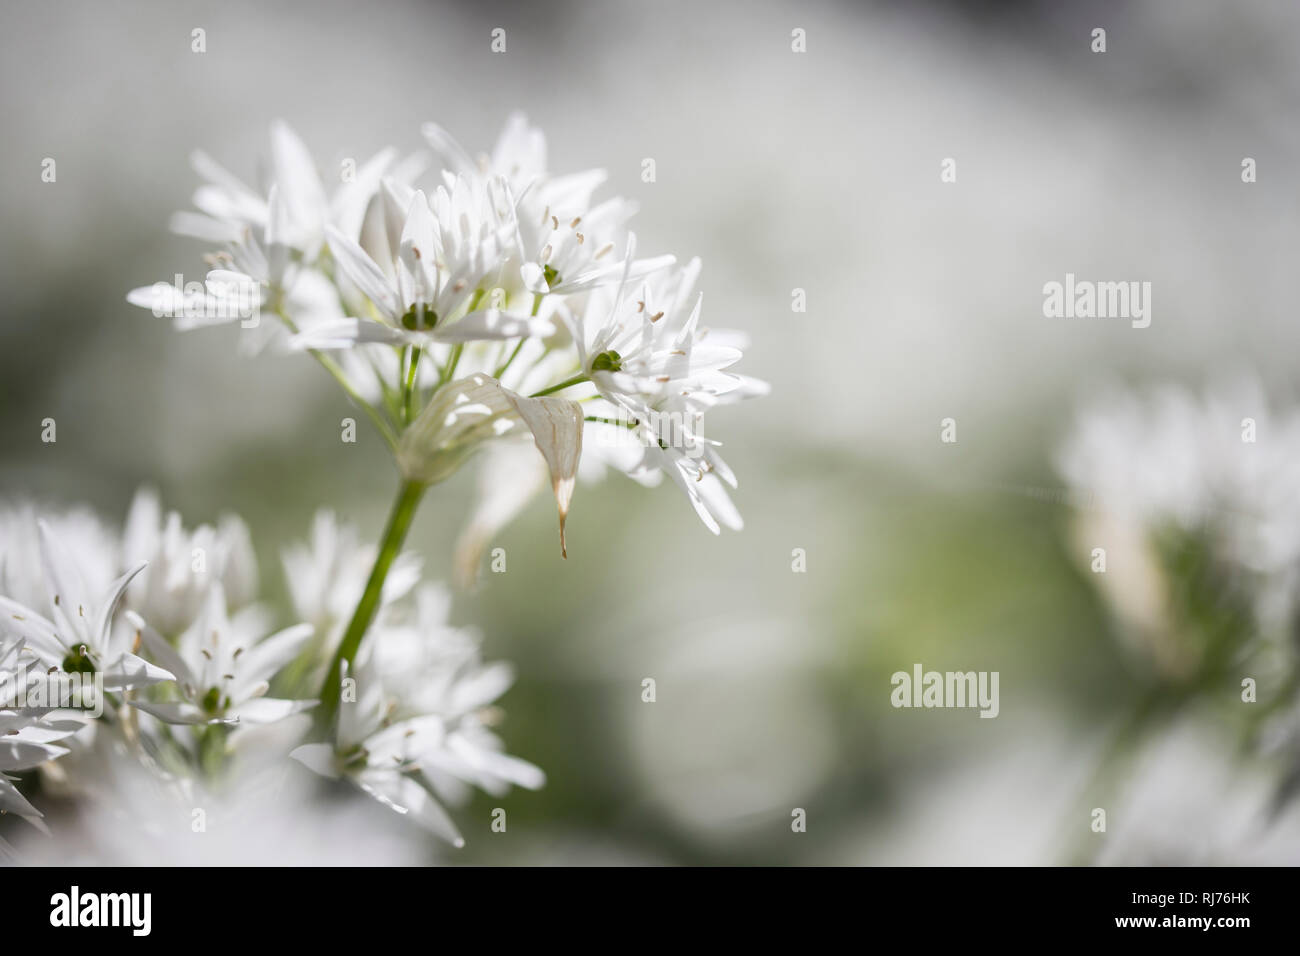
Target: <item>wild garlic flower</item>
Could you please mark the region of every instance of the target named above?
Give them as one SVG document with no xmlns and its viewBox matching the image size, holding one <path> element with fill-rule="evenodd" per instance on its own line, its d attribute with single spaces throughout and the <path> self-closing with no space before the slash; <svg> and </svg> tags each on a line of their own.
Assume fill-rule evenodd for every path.
<svg viewBox="0 0 1300 956">
<path fill-rule="evenodd" d="M 405 190 L 395 197 L 401 185 L 385 182 L 384 197 L 387 220 L 394 223 L 394 234 L 379 263 L 363 247 L 335 228 L 329 230 L 330 248 L 342 271 L 364 296 L 373 315 L 319 324 L 295 337 L 292 344 L 300 348 L 339 348 L 366 342 L 418 346 L 486 340 L 493 341 L 552 334 L 550 322 L 525 315 L 512 316 L 496 308 L 478 309 L 489 289 L 500 288 L 501 273 L 510 256 L 511 212 L 493 199 L 493 184 L 457 179 L 449 191 L 441 186 L 430 200 L 421 190 Z"/>
<path fill-rule="evenodd" d="M 271 679 L 296 657 L 313 633 L 311 625 L 299 624 L 263 638 L 258 615 L 228 616 L 224 588 L 215 582 L 210 585 L 199 614 L 173 644 L 138 615 L 128 611 L 127 618 L 139 636 L 147 653 L 174 676 L 174 699 L 132 700 L 133 705 L 169 724 L 201 724 L 272 723 L 314 706 L 314 700 L 290 700 L 267 697 Z"/>
<path fill-rule="evenodd" d="M 76 560 L 45 522 L 40 523 L 40 556 L 51 613 L 51 618 L 0 595 L 0 622 L 8 632 L 19 635 L 46 668 L 67 673 L 102 675 L 104 690 L 117 691 L 143 687 L 172 679 L 172 674 L 131 653 L 125 631 L 113 627 L 115 611 L 131 580 L 146 567 L 140 562 L 116 579 L 99 595 L 92 597 Z"/>
<path fill-rule="evenodd" d="M 0 813 L 11 813 L 35 823 L 43 816 L 17 789 L 16 779 L 8 774 L 27 771 L 63 756 L 69 751 L 58 742 L 80 730 L 83 724 L 71 718 L 56 719 L 50 713 L 58 708 L 29 706 L 26 690 L 30 681 L 43 679 L 44 670 L 35 656 L 25 650 L 21 640 L 0 638 Z"/>
<path fill-rule="evenodd" d="M 636 203 L 618 196 L 593 205 L 593 193 L 608 177 L 600 168 L 556 177 L 548 171 L 546 140 L 541 130 L 531 126 L 522 113 L 514 113 L 509 118 L 491 154 L 475 159 L 448 133 L 435 123 L 426 123 L 421 130 L 443 165 L 445 181 L 472 180 L 501 183 L 515 199 L 514 215 L 518 232 L 518 276 L 528 293 L 564 295 L 585 290 L 616 279 L 622 270 L 622 245 L 627 241 L 627 222 L 636 211 Z M 665 256 L 633 264 L 631 272 L 638 277 L 672 263 L 673 257 Z"/>
<path fill-rule="evenodd" d="M 19 790 L 23 775 L 37 771 L 53 790 L 91 800 L 119 774 L 145 773 L 188 806 L 198 793 L 245 795 L 303 741 L 318 703 L 315 691 L 354 604 L 361 600 L 375 549 L 328 511 L 317 515 L 308 544 L 284 552 L 291 601 L 307 621 L 270 634 L 270 609 L 257 599 L 255 561 L 244 522 L 230 515 L 215 528 L 186 529 L 177 514 L 164 515 L 153 491 L 138 492 L 122 535 L 115 534 L 86 511 L 44 514 L 32 508 L 0 511 L 0 527 L 37 529 L 3 541 L 3 569 L 37 567 L 36 583 L 50 604 L 49 618 L 10 597 L 0 597 L 0 808 L 40 825 L 41 814 Z M 319 724 L 315 738 L 332 742 L 302 745 L 298 757 L 325 756 L 373 796 L 413 814 L 446 840 L 461 839 L 439 803 L 460 803 L 473 785 L 499 795 L 512 783 L 536 789 L 545 779 L 535 766 L 503 754 L 503 744 L 488 727 L 499 715 L 491 705 L 513 681 L 508 665 L 482 663 L 476 634 L 448 624 L 449 592 L 430 583 L 417 587 L 421 565 L 414 555 L 401 555 L 386 583 L 372 638 L 353 671 L 360 694 L 333 722 Z M 131 587 L 147 572 L 143 561 L 102 587 L 103 597 L 88 599 L 80 558 L 107 569 L 135 552 L 153 556 L 158 574 L 139 592 Z M 48 686 L 79 683 L 89 677 L 97 697 L 84 703 L 51 697 Z M 96 551 L 73 554 L 53 528 L 80 529 Z M 182 624 L 165 633 L 142 615 L 149 607 Z M 237 610 L 228 599 L 228 588 L 241 589 Z M 191 561 L 197 548 L 207 554 L 207 563 Z M 328 632 L 325 640 L 312 640 L 315 626 Z"/>
<path fill-rule="evenodd" d="M 377 624 L 353 671 L 345 673 L 345 695 L 332 742 L 304 744 L 291 755 L 322 776 L 348 779 L 373 798 L 400 813 L 407 814 L 439 836 L 460 847 L 464 839 L 440 803 L 463 803 L 472 785 L 499 796 L 513 784 L 530 789 L 541 788 L 545 775 L 532 764 L 504 753 L 502 743 L 489 728 L 491 704 L 512 684 L 513 676 L 508 665 L 482 663 L 476 636 L 447 625 L 448 596 L 441 588 L 425 587 L 416 592 L 414 605 L 405 619 L 394 610 Z"/>
<path fill-rule="evenodd" d="M 169 306 L 215 310 L 251 285 L 287 347 L 312 353 L 371 419 L 393 452 L 405 480 L 422 486 L 441 481 L 488 446 L 535 444 L 534 465 L 485 480 L 487 495 L 459 553 L 462 566 L 540 485 L 539 469 L 548 470 L 559 513 L 563 553 L 565 523 L 577 476 L 612 466 L 643 484 L 656 484 L 665 473 L 679 486 L 709 530 L 743 525 L 725 487 L 737 483 L 701 421 L 713 406 L 763 394 L 767 385 L 732 371 L 746 346 L 743 335 L 702 325 L 697 259 L 677 270 L 673 255 L 637 259 L 635 238 L 626 228 L 636 205 L 622 197 L 595 199 L 607 175 L 600 169 L 557 175 L 550 171 L 544 134 L 515 113 L 489 154 L 476 158 L 434 123 L 422 128 L 441 168 L 430 178 L 386 149 L 330 200 L 302 143 L 281 123 L 272 128 L 272 179 L 265 191 L 252 191 L 201 154 L 194 163 L 207 182 L 194 197 L 203 215 L 178 217 L 180 231 L 226 244 L 204 288 L 173 292 Z M 128 297 L 139 305 L 157 301 L 141 288 Z"/>
</svg>

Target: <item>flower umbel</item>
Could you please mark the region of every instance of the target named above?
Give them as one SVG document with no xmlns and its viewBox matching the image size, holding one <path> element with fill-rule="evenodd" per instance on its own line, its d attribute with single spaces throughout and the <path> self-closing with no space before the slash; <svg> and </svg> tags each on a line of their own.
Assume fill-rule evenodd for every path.
<svg viewBox="0 0 1300 956">
<path fill-rule="evenodd" d="M 201 214 L 179 214 L 172 224 L 180 232 L 226 243 L 208 280 L 208 294 L 256 283 L 281 329 L 284 346 L 313 354 L 369 416 L 392 448 L 403 477 L 427 485 L 442 481 L 483 448 L 531 436 L 556 494 L 563 530 L 583 452 L 596 464 L 615 467 L 645 485 L 666 474 L 679 486 L 709 530 L 743 525 L 725 487 L 737 483 L 702 424 L 711 407 L 766 393 L 766 384 L 731 371 L 743 355 L 744 335 L 703 326 L 698 259 L 678 268 L 672 255 L 637 259 L 635 238 L 626 227 L 636 205 L 624 198 L 594 199 L 607 175 L 601 169 L 554 176 L 548 168 L 545 137 L 520 114 L 511 116 L 491 152 L 476 159 L 442 128 L 430 122 L 422 130 L 441 167 L 427 177 L 414 162 L 396 163 L 396 150 L 382 151 L 330 200 L 301 140 L 281 122 L 272 127 L 272 177 L 264 194 L 243 185 L 203 153 L 194 162 L 207 183 L 194 197 Z M 528 468 L 498 479 L 533 488 L 536 470 Z M 484 483 L 494 501 L 527 499 L 495 491 L 496 477 Z M 497 507 L 492 525 L 499 528 L 511 515 Z M 130 297 L 143 306 L 145 289 Z"/>
</svg>

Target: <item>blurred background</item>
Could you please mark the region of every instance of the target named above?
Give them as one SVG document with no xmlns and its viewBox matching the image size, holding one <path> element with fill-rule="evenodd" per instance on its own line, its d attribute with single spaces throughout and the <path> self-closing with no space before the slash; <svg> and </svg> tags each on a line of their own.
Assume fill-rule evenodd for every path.
<svg viewBox="0 0 1300 956">
<path fill-rule="evenodd" d="M 1094 773 L 1110 738 L 1145 695 L 1149 677 L 1126 652 L 1069 529 L 1071 514 L 1051 465 L 1080 401 L 1115 383 L 1176 382 L 1198 389 L 1225 372 L 1256 377 L 1279 403 L 1295 398 L 1294 256 L 1300 239 L 1299 8 L 1290 2 L 1161 0 L 1139 4 L 758 2 L 261 4 L 232 0 L 222 4 L 6 3 L 0 13 L 0 449 L 0 498 L 88 504 L 119 522 L 136 486 L 149 482 L 193 525 L 231 509 L 250 521 L 270 594 L 283 594 L 279 550 L 306 535 L 315 509 L 331 506 L 377 537 L 396 479 L 379 440 L 362 420 L 357 446 L 337 440 L 347 401 L 312 362 L 238 354 L 235 328 L 181 335 L 124 300 L 128 290 L 199 269 L 203 244 L 168 235 L 168 214 L 190 206 L 196 146 L 252 182 L 272 118 L 288 119 L 327 170 L 388 145 L 418 149 L 420 122 L 435 119 L 473 151 L 489 148 L 509 111 L 522 109 L 547 132 L 553 171 L 608 168 L 607 188 L 642 203 L 634 224 L 643 252 L 703 257 L 707 321 L 752 333 L 742 370 L 772 382 L 771 397 L 715 413 L 709 425 L 739 477 L 745 531 L 714 539 L 672 487 L 647 491 L 617 477 L 579 489 L 569 524 L 569 561 L 556 554 L 553 504 L 541 499 L 500 537 L 510 568 L 456 601 L 454 619 L 483 630 L 487 658 L 515 661 L 520 680 L 503 700 L 508 749 L 548 771 L 545 790 L 477 800 L 457 815 L 469 847 L 450 852 L 410 829 L 388 834 L 389 861 L 556 864 L 1024 864 L 1083 859 L 1120 863 L 1300 863 L 1300 816 L 1271 806 L 1279 768 L 1241 754 L 1232 728 L 1212 709 L 1189 708 L 1144 738 L 1119 776 Z M 1041 287 L 1067 274 L 1153 283 L 1152 325 L 1044 319 Z M 893 710 L 889 675 L 919 662 L 929 669 L 999 671 L 1002 712 Z M 410 538 L 432 576 L 450 576 L 452 544 L 474 488 L 472 468 L 432 492 Z M 348 861 L 350 823 L 335 824 L 326 856 Z M 1090 834 L 1088 808 L 1110 807 L 1110 832 Z M 490 833 L 490 810 L 508 808 L 508 833 Z M 58 443 L 39 441 L 43 418 L 58 420 Z M 494 27 L 506 29 L 507 53 L 489 52 Z M 1258 182 L 1242 183 L 1242 158 L 1257 160 Z M 959 441 L 940 442 L 940 420 L 952 417 Z M 41 182 L 43 158 L 57 159 L 57 183 Z M 193 28 L 206 30 L 207 53 L 189 51 Z M 1091 52 L 1093 28 L 1107 29 L 1107 52 Z M 791 832 L 793 808 L 807 811 L 807 833 Z M 956 159 L 957 182 L 940 182 L 943 159 Z M 641 702 L 642 679 L 656 679 L 657 702 Z M 791 572 L 794 548 L 806 550 L 807 573 Z M 641 182 L 642 159 L 655 159 L 657 181 Z M 806 53 L 791 52 L 793 29 L 806 30 Z M 794 289 L 806 290 L 807 312 L 791 311 Z"/>
</svg>

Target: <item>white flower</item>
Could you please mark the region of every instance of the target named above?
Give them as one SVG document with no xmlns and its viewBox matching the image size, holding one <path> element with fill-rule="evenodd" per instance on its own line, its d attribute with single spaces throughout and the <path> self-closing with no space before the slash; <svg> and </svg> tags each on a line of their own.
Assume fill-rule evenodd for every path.
<svg viewBox="0 0 1300 956">
<path fill-rule="evenodd" d="M 125 630 L 113 627 L 113 615 L 130 581 L 146 567 L 143 561 L 109 584 L 100 596 L 92 598 L 78 563 L 45 522 L 40 520 L 40 559 L 53 620 L 7 597 L 0 597 L 0 631 L 20 635 L 45 667 L 59 669 L 66 673 L 102 673 L 104 690 L 111 691 L 142 687 L 172 679 L 174 675 L 129 652 Z"/>
<path fill-rule="evenodd" d="M 699 323 L 703 297 L 692 293 L 701 267 L 697 258 L 682 268 L 660 272 L 637 284 L 633 293 L 629 271 L 617 286 L 591 294 L 583 310 L 569 315 L 583 367 L 602 401 L 586 405 L 586 413 L 594 428 L 629 428 L 643 441 L 644 454 L 629 462 L 624 446 L 604 439 L 599 446 L 624 450 L 616 459 L 628 473 L 642 480 L 657 472 L 666 472 L 685 493 L 706 526 L 716 534 L 722 524 L 739 531 L 743 524 L 723 485 L 737 486 L 735 476 L 715 449 L 719 443 L 703 435 L 703 416 L 712 407 L 767 393 L 766 383 L 729 371 L 742 357 L 745 338 L 740 333 L 703 327 Z M 629 241 L 629 260 L 635 248 L 634 239 Z"/>
<path fill-rule="evenodd" d="M 179 638 L 175 646 L 131 611 L 127 616 L 151 656 L 174 675 L 179 699 L 158 701 L 134 700 L 133 705 L 171 724 L 246 723 L 260 724 L 278 721 L 313 706 L 316 701 L 267 698 L 271 678 L 296 657 L 313 632 L 311 625 L 301 624 L 262 638 L 257 614 L 228 616 L 223 588 L 215 581 L 208 590 L 199 615 Z"/>
<path fill-rule="evenodd" d="M 439 801 L 461 803 L 473 785 L 497 796 L 514 784 L 535 790 L 545 783 L 543 772 L 528 762 L 503 754 L 501 741 L 485 725 L 482 711 L 507 689 L 513 678 L 506 665 L 481 663 L 477 639 L 446 624 L 447 596 L 438 588 L 420 589 L 414 615 L 408 622 L 390 619 L 377 625 L 357 660 L 354 676 L 357 699 L 342 701 L 333 742 L 303 745 L 292 756 L 314 771 L 328 777 L 349 779 L 366 793 L 400 813 L 409 814 L 434 833 L 460 847 L 465 841 Z"/>
<path fill-rule="evenodd" d="M 284 122 L 272 123 L 270 180 L 264 193 L 250 188 L 200 150 L 191 155 L 193 165 L 205 182 L 194 195 L 194 204 L 202 211 L 175 213 L 171 225 L 176 233 L 223 244 L 222 249 L 207 258 L 212 267 L 202 284 L 183 290 L 161 283 L 132 290 L 127 297 L 131 303 L 171 317 L 179 331 L 238 321 L 254 333 L 240 340 L 253 352 L 282 335 L 280 322 L 260 322 L 260 313 L 266 305 L 293 324 L 293 332 L 339 317 L 336 292 L 319 269 L 326 228 L 342 230 L 345 235 L 358 236 L 366 208 L 386 171 L 405 178 L 416 170 L 409 162 L 394 169 L 395 150 L 385 149 L 355 170 L 329 198 L 306 146 Z"/>
<path fill-rule="evenodd" d="M 1115 390 L 1085 410 L 1057 458 L 1058 469 L 1076 493 L 1100 509 L 1152 529 L 1166 524 L 1186 531 L 1209 530 L 1233 562 L 1270 576 L 1295 567 L 1300 558 L 1300 411 L 1274 412 L 1256 384 L 1249 381 L 1215 389 L 1201 399 L 1179 388 L 1168 387 L 1141 394 Z M 1244 419 L 1250 419 L 1254 441 L 1243 440 Z"/>
<path fill-rule="evenodd" d="M 90 591 L 98 592 L 107 587 L 121 568 L 119 536 L 90 510 L 83 508 L 55 511 L 23 503 L 0 509 L 0 594 L 29 607 L 40 606 L 48 599 L 40 557 L 40 532 L 38 522 L 43 519 L 67 548 L 75 554 Z"/>
<path fill-rule="evenodd" d="M 585 290 L 616 279 L 622 270 L 620 248 L 627 239 L 626 222 L 636 211 L 635 203 L 617 196 L 592 207 L 592 193 L 607 178 L 603 169 L 552 178 L 546 167 L 547 155 L 545 139 L 540 129 L 530 126 L 522 113 L 511 115 L 491 155 L 476 163 L 445 130 L 433 123 L 426 123 L 422 131 L 448 170 L 448 176 L 502 178 L 515 198 L 522 263 L 519 271 L 528 292 L 564 294 Z M 632 277 L 639 277 L 672 263 L 672 255 L 632 264 Z"/>
<path fill-rule="evenodd" d="M 69 751 L 57 742 L 81 730 L 82 722 L 71 719 L 51 719 L 48 715 L 51 708 L 36 709 L 18 706 L 29 679 L 40 676 L 39 662 L 29 653 L 23 651 L 21 640 L 0 638 L 0 813 L 11 813 L 34 822 L 43 815 L 18 792 L 14 779 L 7 773 L 26 771 L 64 755 Z"/>
<path fill-rule="evenodd" d="M 269 181 L 264 191 L 253 190 L 202 151 L 195 151 L 190 158 L 195 170 L 205 182 L 192 197 L 199 212 L 177 212 L 171 222 L 173 232 L 213 242 L 238 244 L 252 232 L 263 235 L 269 228 L 275 237 L 275 244 L 291 250 L 310 263 L 319 253 L 326 225 L 331 223 L 354 234 L 360 227 L 365 208 L 385 172 L 395 163 L 396 151 L 388 147 L 358 167 L 353 176 L 329 197 L 309 151 L 294 131 L 282 119 L 272 122 Z"/>
<path fill-rule="evenodd" d="M 1122 638 L 1135 644 L 1167 676 L 1196 675 L 1230 647 L 1241 661 L 1249 656 L 1254 673 L 1277 672 L 1277 684 L 1296 666 L 1292 635 L 1300 605 L 1295 596 L 1300 563 L 1300 411 L 1274 412 L 1257 385 L 1248 381 L 1197 396 L 1177 386 L 1140 392 L 1110 389 L 1080 413 L 1075 429 L 1057 456 L 1057 464 L 1080 508 L 1073 525 L 1082 556 L 1104 543 L 1108 560 L 1126 573 L 1096 575 L 1098 586 L 1123 624 Z M 1202 608 L 1207 601 L 1218 603 L 1210 625 Z"/>
<path fill-rule="evenodd" d="M 126 605 L 147 620 L 151 626 L 163 634 L 175 637 L 194 620 L 213 582 L 220 582 L 232 608 L 247 606 L 256 598 L 257 565 L 247 525 L 235 515 L 224 515 L 215 526 L 202 525 L 190 532 L 183 526 L 181 516 L 173 510 L 164 516 L 157 493 L 150 489 L 139 490 L 128 512 L 123 535 L 123 557 L 128 564 L 143 560 L 149 566 L 137 576 L 127 591 Z"/>
<path fill-rule="evenodd" d="M 341 348 L 360 342 L 427 345 L 547 335 L 555 331 L 548 320 L 525 315 L 514 317 L 497 308 L 476 308 L 490 289 L 500 286 L 502 272 L 510 261 L 510 244 L 515 228 L 511 212 L 500 208 L 491 184 L 457 178 L 449 188 L 439 187 L 431 199 L 421 191 L 408 190 L 396 197 L 394 184 L 385 184 L 386 203 L 394 207 L 386 214 L 400 225 L 381 264 L 340 230 L 329 229 L 330 248 L 343 272 L 366 297 L 380 321 L 352 318 L 324 324 L 297 337 L 295 343 L 304 348 Z"/>
</svg>

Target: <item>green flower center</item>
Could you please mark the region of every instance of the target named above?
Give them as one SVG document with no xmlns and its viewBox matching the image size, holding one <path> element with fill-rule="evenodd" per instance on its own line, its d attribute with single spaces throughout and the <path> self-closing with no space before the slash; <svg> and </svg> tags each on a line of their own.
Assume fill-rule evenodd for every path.
<svg viewBox="0 0 1300 956">
<path fill-rule="evenodd" d="M 434 328 L 438 320 L 437 312 L 429 308 L 415 305 L 401 319 L 402 326 L 407 330 L 414 331 L 422 329 L 427 330 Z"/>
<path fill-rule="evenodd" d="M 220 688 L 213 686 L 206 692 L 201 701 L 201 705 L 204 711 L 209 714 L 214 716 L 219 715 L 224 708 L 229 706 L 230 702 L 229 697 L 222 701 L 221 697 Z"/>
<path fill-rule="evenodd" d="M 82 645 L 69 653 L 62 662 L 62 667 L 65 673 L 80 673 L 93 674 L 96 669 L 90 658 L 85 645 Z"/>
</svg>

